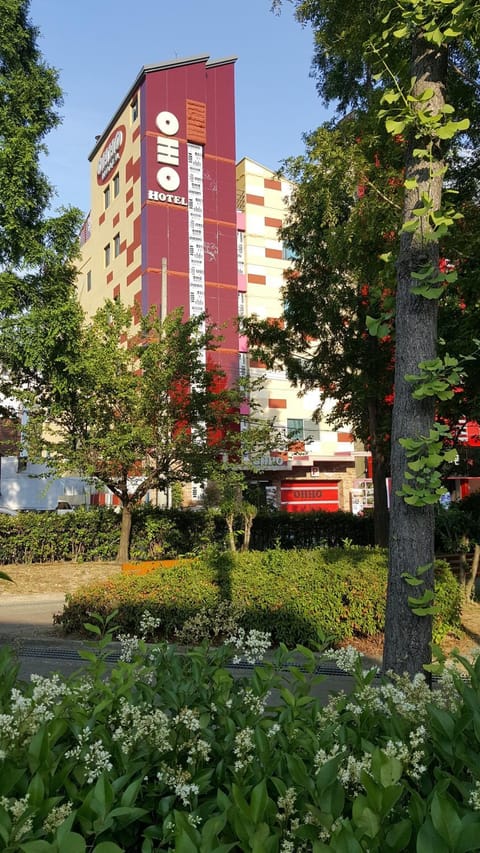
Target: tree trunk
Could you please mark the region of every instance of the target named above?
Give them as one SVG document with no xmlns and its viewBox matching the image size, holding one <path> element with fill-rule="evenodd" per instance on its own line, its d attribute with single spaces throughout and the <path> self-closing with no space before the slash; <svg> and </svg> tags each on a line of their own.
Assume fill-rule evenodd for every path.
<svg viewBox="0 0 480 853">
<path fill-rule="evenodd" d="M 245 510 L 243 514 L 244 522 L 244 540 L 242 546 L 242 551 L 248 551 L 250 546 L 251 535 L 254 519 L 257 514 L 256 508 L 249 512 Z"/>
<path fill-rule="evenodd" d="M 418 507 L 409 505 L 397 493 L 404 483 L 406 468 L 406 455 L 399 443 L 399 438 L 417 438 L 428 435 L 434 421 L 434 402 L 432 397 L 417 400 L 412 397 L 412 386 L 404 380 L 407 374 L 418 374 L 418 363 L 435 357 L 437 336 L 437 301 L 414 295 L 411 289 L 419 283 L 411 274 L 429 264 L 438 269 L 438 243 L 428 239 L 432 231 L 428 216 L 423 216 L 416 231 L 402 231 L 397 271 L 395 378 L 395 397 L 393 410 L 391 459 L 392 487 L 390 529 L 390 550 L 383 666 L 385 671 L 406 672 L 412 676 L 431 660 L 432 616 L 415 616 L 408 602 L 409 595 L 417 597 L 427 589 L 433 589 L 434 535 L 434 511 L 432 505 Z M 406 156 L 405 180 L 416 178 L 417 188 L 406 190 L 403 222 L 411 220 L 413 209 L 418 206 L 423 192 L 431 198 L 434 211 L 441 207 L 443 162 L 439 150 L 433 149 L 431 162 L 413 155 L 413 148 L 423 148 L 421 139 L 414 139 L 412 133 Z M 438 113 L 443 105 L 447 63 L 446 48 L 436 48 L 417 35 L 413 44 L 410 76 L 416 81 L 413 94 L 417 96 L 428 87 L 434 93 L 428 104 L 423 103 L 420 107 Z M 423 576 L 426 585 L 413 588 L 401 577 L 403 573 L 416 574 L 417 568 L 428 564 L 430 568 Z"/>
<path fill-rule="evenodd" d="M 130 504 L 124 504 L 122 508 L 121 530 L 119 546 L 117 556 L 117 561 L 121 563 L 128 561 L 129 557 L 130 540 L 132 523 L 132 509 Z"/>
<path fill-rule="evenodd" d="M 236 552 L 236 548 L 234 526 L 234 521 L 235 515 L 227 513 L 225 518 L 227 526 L 228 532 L 228 540 L 231 552 Z"/>
<path fill-rule="evenodd" d="M 375 401 L 371 400 L 368 405 L 370 443 L 372 455 L 374 501 L 374 537 L 375 545 L 386 548 L 389 541 L 389 514 L 387 497 L 386 480 L 388 469 L 384 453 L 379 444 L 377 433 L 377 410 Z"/>
<path fill-rule="evenodd" d="M 466 584 L 465 589 L 465 597 L 467 601 L 469 601 L 475 598 L 475 588 L 478 572 L 480 560 L 480 545 L 476 544 L 475 546 L 470 578 Z"/>
<path fill-rule="evenodd" d="M 386 461 L 382 453 L 372 454 L 373 468 L 374 511 L 374 537 L 375 545 L 383 548 L 387 548 L 389 543 L 389 512 L 388 508 L 386 480 L 388 471 Z"/>
</svg>

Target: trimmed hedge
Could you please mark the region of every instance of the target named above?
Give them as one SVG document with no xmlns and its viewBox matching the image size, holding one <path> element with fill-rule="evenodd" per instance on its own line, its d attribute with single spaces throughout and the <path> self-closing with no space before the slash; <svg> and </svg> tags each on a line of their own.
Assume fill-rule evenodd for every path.
<svg viewBox="0 0 480 853">
<path fill-rule="evenodd" d="M 387 559 L 384 551 L 358 548 L 346 551 L 342 549 L 319 549 L 307 551 L 282 551 L 250 552 L 241 554 L 215 553 L 172 568 L 163 568 L 143 577 L 123 576 L 85 587 L 68 596 L 64 611 L 56 618 L 67 633 L 81 632 L 92 611 L 105 618 L 116 610 L 115 622 L 119 633 L 138 634 L 141 616 L 145 610 L 161 621 L 155 638 L 174 639 L 175 629 L 204 608 L 214 607 L 221 601 L 228 601 L 245 612 L 239 623 L 245 628 L 269 631 L 275 644 L 282 642 L 291 647 L 298 643 L 312 646 L 328 637 L 337 642 L 356 636 L 370 636 L 383 632 L 387 573 Z M 441 610 L 435 621 L 435 634 L 438 641 L 449 629 L 459 627 L 461 600 L 460 589 L 447 564 L 437 566 L 437 603 Z"/>
<path fill-rule="evenodd" d="M 118 547 L 120 524 L 119 516 L 111 510 L 80 510 L 62 515 L 52 512 L 26 512 L 14 517 L 0 514 L 0 564 L 8 564 L 39 563 L 57 561 L 81 561 L 114 560 Z"/>
<path fill-rule="evenodd" d="M 280 547 L 287 550 L 296 548 L 339 547 L 343 541 L 348 540 L 357 545 L 374 545 L 374 534 L 373 515 L 369 514 L 362 516 L 339 510 L 335 512 L 322 511 L 301 513 L 289 513 L 285 511 L 260 514 L 254 519 L 251 538 L 251 549 L 263 551 L 271 548 Z"/>
<path fill-rule="evenodd" d="M 14 517 L 0 514 L 0 564 L 63 561 L 79 561 L 114 560 L 118 549 L 121 516 L 111 509 L 81 509 L 61 516 L 53 512 L 27 512 Z M 196 554 L 212 544 L 224 546 L 227 531 L 224 519 L 218 513 L 185 509 L 165 510 L 143 505 L 134 510 L 132 519 L 131 560 L 149 560 Z M 295 514 L 281 512 L 258 515 L 254 520 L 251 548 L 258 551 L 281 546 L 285 549 L 341 546 L 342 541 L 349 540 L 358 545 L 373 544 L 373 525 L 371 517 L 360 518 L 345 512 L 328 513 L 322 512 Z"/>
</svg>

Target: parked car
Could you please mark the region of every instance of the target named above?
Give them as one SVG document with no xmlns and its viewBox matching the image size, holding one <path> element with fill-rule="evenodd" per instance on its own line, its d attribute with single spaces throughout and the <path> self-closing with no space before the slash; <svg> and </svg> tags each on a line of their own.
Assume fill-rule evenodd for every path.
<svg viewBox="0 0 480 853">
<path fill-rule="evenodd" d="M 74 508 L 68 501 L 63 500 L 59 500 L 57 504 L 56 510 L 57 514 L 63 514 L 75 511 Z"/>
</svg>

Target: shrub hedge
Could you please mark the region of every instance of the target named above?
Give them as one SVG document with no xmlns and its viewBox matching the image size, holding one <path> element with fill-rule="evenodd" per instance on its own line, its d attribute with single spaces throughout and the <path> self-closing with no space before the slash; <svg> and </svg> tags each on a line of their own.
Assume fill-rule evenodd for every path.
<svg viewBox="0 0 480 853">
<path fill-rule="evenodd" d="M 37 562 L 115 560 L 120 534 L 120 515 L 110 509 L 81 509 L 64 515 L 48 512 L 39 513 L 29 512 L 13 517 L 0 514 L 0 564 Z M 142 506 L 134 510 L 132 522 L 131 560 L 146 560 L 196 554 L 209 545 L 216 544 L 222 546 L 226 538 L 226 526 L 224 520 L 218 513 L 185 509 L 162 510 L 154 507 Z M 317 547 L 321 545 L 338 546 L 346 539 L 360 545 L 373 544 L 373 526 L 370 518 L 360 518 L 345 512 L 330 513 L 324 512 L 292 514 L 282 512 L 259 515 L 254 520 L 251 547 L 257 551 L 279 546 L 286 549 Z"/>
<path fill-rule="evenodd" d="M 8 649 L 0 649 L 0 849 L 14 853 L 223 853 L 287 853 L 291 851 L 349 853 L 467 853 L 479 850 L 480 826 L 479 732 L 480 656 L 474 664 L 458 658 L 456 671 L 449 670 L 431 692 L 421 674 L 415 678 L 376 678 L 348 648 L 333 655 L 339 667 L 353 676 L 354 690 L 331 695 L 323 708 L 318 693 L 317 657 L 303 649 L 290 654 L 282 648 L 247 675 L 231 672 L 230 664 L 239 644 L 214 648 L 203 645 L 184 654 L 169 644 L 139 644 L 132 654 L 107 668 L 105 657 L 111 637 L 107 632 L 82 669 L 65 680 L 60 675 L 17 682 L 15 664 Z"/>
<path fill-rule="evenodd" d="M 161 622 L 155 638 L 173 639 L 176 628 L 181 628 L 185 622 L 206 607 L 213 607 L 221 601 L 230 601 L 235 608 L 244 611 L 239 623 L 245 628 L 269 631 L 275 644 L 282 642 L 291 647 L 298 643 L 313 646 L 330 636 L 336 642 L 356 636 L 370 636 L 380 633 L 384 626 L 387 568 L 386 553 L 380 550 L 358 548 L 349 550 L 333 549 L 251 552 L 232 555 L 226 552 L 210 554 L 172 568 L 163 568 L 145 576 L 131 578 L 125 575 L 87 586 L 68 596 L 64 611 L 56 618 L 66 632 L 81 632 L 92 611 L 105 618 L 117 610 L 115 620 L 119 633 L 138 634 L 141 614 L 146 610 Z M 437 568 L 436 597 L 439 613 L 435 620 L 435 633 L 437 641 L 451 628 L 458 627 L 461 603 L 460 589 L 447 564 L 439 564 Z"/>
</svg>

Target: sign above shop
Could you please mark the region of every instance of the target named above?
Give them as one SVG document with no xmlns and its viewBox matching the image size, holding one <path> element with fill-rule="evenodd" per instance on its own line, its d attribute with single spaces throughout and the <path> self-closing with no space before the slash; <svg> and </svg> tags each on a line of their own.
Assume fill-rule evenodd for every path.
<svg viewBox="0 0 480 853">
<path fill-rule="evenodd" d="M 291 469 L 291 464 L 288 459 L 282 456 L 275 456 L 265 455 L 255 460 L 255 466 L 260 470 L 264 470 Z"/>
</svg>

